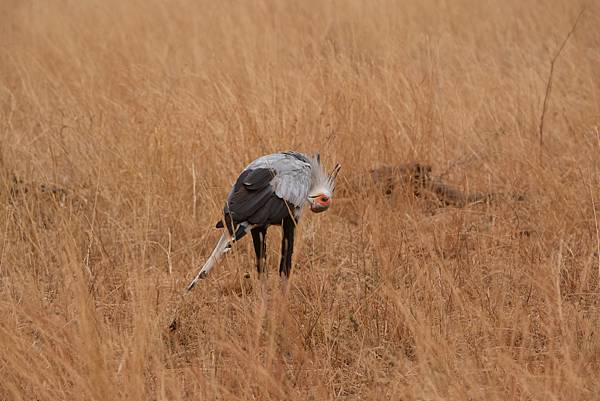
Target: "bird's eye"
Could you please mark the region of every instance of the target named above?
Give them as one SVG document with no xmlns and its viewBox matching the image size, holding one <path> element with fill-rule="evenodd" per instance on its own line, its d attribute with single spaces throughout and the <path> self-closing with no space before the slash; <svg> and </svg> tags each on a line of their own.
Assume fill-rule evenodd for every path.
<svg viewBox="0 0 600 401">
<path fill-rule="evenodd" d="M 322 202 L 328 202 L 329 198 L 326 196 L 322 196 L 321 199 Z"/>
</svg>

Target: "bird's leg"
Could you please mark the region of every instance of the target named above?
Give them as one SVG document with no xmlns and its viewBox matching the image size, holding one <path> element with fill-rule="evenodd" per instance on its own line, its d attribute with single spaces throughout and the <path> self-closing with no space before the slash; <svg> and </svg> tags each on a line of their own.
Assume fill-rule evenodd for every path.
<svg viewBox="0 0 600 401">
<path fill-rule="evenodd" d="M 257 269 L 261 284 L 261 292 L 263 296 L 263 300 L 266 293 L 266 289 L 267 285 L 266 281 L 267 277 L 266 270 L 266 239 L 267 227 L 265 226 L 253 228 L 251 231 L 255 253 L 256 253 Z"/>
<path fill-rule="evenodd" d="M 281 258 L 279 271 L 280 275 L 287 279 L 290 274 L 292 266 L 292 257 L 294 242 L 295 220 L 291 217 L 286 217 L 283 221 L 282 225 L 283 233 L 282 241 Z"/>
<path fill-rule="evenodd" d="M 251 231 L 257 263 L 257 269 L 259 276 L 265 275 L 266 271 L 266 238 L 267 226 L 253 228 Z"/>
</svg>

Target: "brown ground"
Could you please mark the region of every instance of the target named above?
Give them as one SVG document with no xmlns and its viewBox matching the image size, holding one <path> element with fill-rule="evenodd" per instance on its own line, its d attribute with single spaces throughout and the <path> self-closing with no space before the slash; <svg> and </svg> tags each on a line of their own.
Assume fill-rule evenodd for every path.
<svg viewBox="0 0 600 401">
<path fill-rule="evenodd" d="M 592 1 L 558 60 L 540 150 L 538 126 L 551 58 L 580 10 L 579 1 L 411 1 L 156 1 L 16 1 L 4 0 L 0 10 L 0 400 L 594 400 L 600 393 L 600 231 L 600 8 Z M 280 231 L 272 228 L 269 237 L 269 294 L 264 304 L 258 291 L 250 240 L 243 241 L 187 298 L 181 291 L 215 244 L 222 201 L 242 166 L 259 155 L 282 149 L 320 150 L 328 168 L 340 161 L 339 191 L 331 211 L 318 216 L 307 213 L 300 226 L 289 293 L 282 298 L 277 277 Z M 430 210 L 419 197 L 399 196 L 389 199 L 360 176 L 378 166 L 398 164 L 413 160 L 422 161 L 462 191 L 525 193 L 526 198 Z M 179 328 L 171 334 L 166 326 L 177 315 Z"/>
</svg>

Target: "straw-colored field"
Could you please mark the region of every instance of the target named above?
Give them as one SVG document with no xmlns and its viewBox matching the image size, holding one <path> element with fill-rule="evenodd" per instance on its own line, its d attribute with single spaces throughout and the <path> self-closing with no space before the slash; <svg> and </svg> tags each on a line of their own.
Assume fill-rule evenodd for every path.
<svg viewBox="0 0 600 401">
<path fill-rule="evenodd" d="M 476 1 L 309 0 L 305 1 L 3 0 L 0 11 L 0 400 L 595 400 L 600 395 L 600 6 L 591 0 L 555 64 L 540 146 L 540 120 L 552 59 L 583 6 L 578 1 Z M 268 236 L 269 291 L 263 303 L 250 239 L 244 239 L 189 296 L 182 296 L 185 285 L 209 254 L 220 232 L 214 228 L 228 190 L 243 167 L 259 155 L 286 149 L 320 153 L 327 167 L 343 164 L 332 209 L 317 216 L 306 211 L 298 231 L 288 295 L 283 297 L 278 276 L 280 229 L 273 227 Z M 445 208 L 398 191 L 388 200 L 365 176 L 375 167 L 415 161 L 430 164 L 434 174 L 466 191 L 503 192 L 489 204 Z M 167 330 L 172 319 L 177 318 L 177 331 Z"/>
</svg>

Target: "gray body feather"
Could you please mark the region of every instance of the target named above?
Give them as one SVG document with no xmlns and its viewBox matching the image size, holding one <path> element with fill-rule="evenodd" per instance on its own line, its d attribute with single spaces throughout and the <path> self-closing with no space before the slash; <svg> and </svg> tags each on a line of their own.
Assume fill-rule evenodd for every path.
<svg viewBox="0 0 600 401">
<path fill-rule="evenodd" d="M 303 207 L 307 201 L 308 195 L 311 188 L 314 167 L 311 159 L 306 155 L 296 152 L 281 152 L 260 157 L 249 164 L 241 173 L 228 196 L 224 209 L 225 220 L 231 235 L 237 237 L 236 233 L 238 225 L 245 223 L 250 226 L 280 224 L 283 219 L 291 215 L 297 220 L 300 216 Z"/>
<path fill-rule="evenodd" d="M 274 173 L 270 182 L 276 196 L 290 203 L 299 208 L 303 207 L 307 200 L 308 193 L 311 185 L 311 166 L 310 159 L 306 156 L 297 152 L 283 152 L 268 155 L 258 158 L 248 165 L 244 170 L 267 169 L 273 170 Z"/>
</svg>

